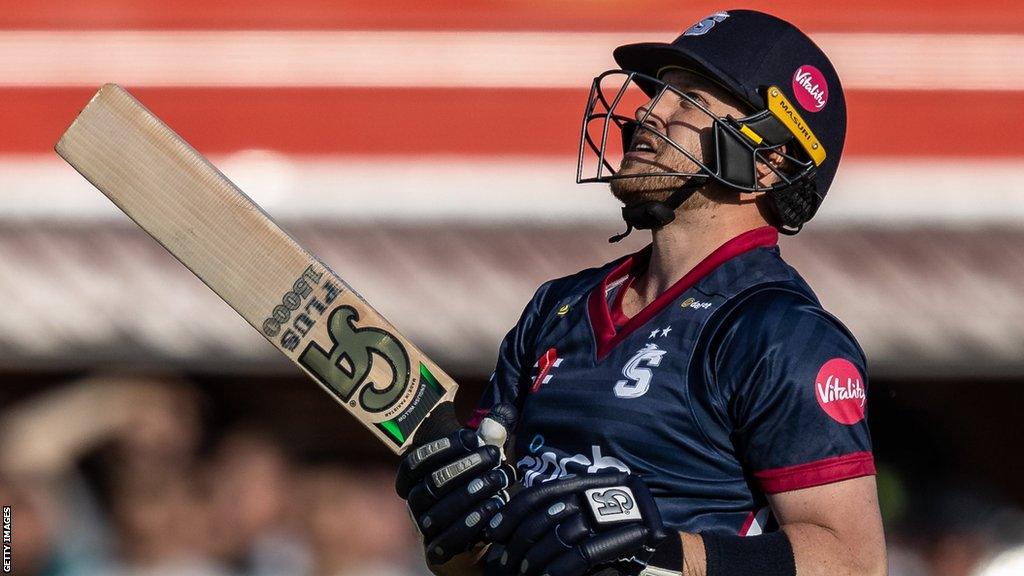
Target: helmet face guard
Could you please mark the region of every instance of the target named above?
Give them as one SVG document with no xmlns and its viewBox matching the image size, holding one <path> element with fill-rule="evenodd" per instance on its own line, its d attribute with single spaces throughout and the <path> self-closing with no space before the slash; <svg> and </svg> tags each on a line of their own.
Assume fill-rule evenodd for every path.
<svg viewBox="0 0 1024 576">
<path fill-rule="evenodd" d="M 741 118 L 718 117 L 699 101 L 659 79 L 636 72 L 610 69 L 594 79 L 583 118 L 577 169 L 577 183 L 608 182 L 620 179 L 654 177 L 679 177 L 682 184 L 701 184 L 712 179 L 728 187 L 745 192 L 771 192 L 811 178 L 824 157 L 824 149 L 818 156 L 798 146 L 787 146 L 795 141 L 805 148 L 810 145 L 797 140 L 792 123 L 781 117 L 775 106 Z M 697 157 L 695 151 L 687 150 L 658 129 L 651 117 L 659 102 L 665 97 L 682 99 L 712 119 L 712 149 L 707 161 Z M 637 135 L 642 132 L 670 146 L 694 162 L 699 170 L 693 173 L 658 170 L 653 167 L 651 172 L 620 174 L 619 169 L 624 156 L 631 148 Z M 758 184 L 758 165 L 766 167 L 779 178 L 771 185 Z M 778 167 L 768 160 L 773 153 L 783 159 Z M 814 151 L 820 145 L 814 141 Z M 775 89 L 772 96 L 780 97 Z"/>
</svg>

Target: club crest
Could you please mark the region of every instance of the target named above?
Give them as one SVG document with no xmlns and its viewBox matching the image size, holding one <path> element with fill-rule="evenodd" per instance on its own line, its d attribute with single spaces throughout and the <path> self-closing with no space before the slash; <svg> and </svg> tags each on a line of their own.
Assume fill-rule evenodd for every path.
<svg viewBox="0 0 1024 576">
<path fill-rule="evenodd" d="M 700 36 L 709 32 L 716 24 L 726 20 L 730 15 L 726 12 L 717 12 L 699 21 L 683 32 L 683 36 Z"/>
<path fill-rule="evenodd" d="M 625 379 L 617 381 L 613 389 L 615 395 L 620 398 L 629 399 L 641 397 L 649 390 L 653 374 L 652 368 L 659 366 L 667 351 L 659 348 L 656 344 L 648 343 L 628 360 L 621 371 Z"/>
</svg>

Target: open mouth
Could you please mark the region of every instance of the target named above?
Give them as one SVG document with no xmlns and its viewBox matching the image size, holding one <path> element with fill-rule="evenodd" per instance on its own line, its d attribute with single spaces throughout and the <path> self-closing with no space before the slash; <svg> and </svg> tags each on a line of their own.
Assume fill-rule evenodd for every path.
<svg viewBox="0 0 1024 576">
<path fill-rule="evenodd" d="M 657 151 L 653 137 L 642 135 L 638 135 L 633 138 L 628 153 L 631 154 L 638 154 L 649 153 L 653 154 Z"/>
</svg>

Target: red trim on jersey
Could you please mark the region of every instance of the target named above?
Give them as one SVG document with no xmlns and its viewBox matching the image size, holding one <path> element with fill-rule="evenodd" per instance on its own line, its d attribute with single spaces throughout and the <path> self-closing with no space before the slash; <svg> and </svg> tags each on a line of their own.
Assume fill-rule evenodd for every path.
<svg viewBox="0 0 1024 576">
<path fill-rule="evenodd" d="M 823 485 L 864 476 L 875 475 L 876 471 L 872 453 L 868 451 L 862 451 L 793 466 L 766 470 L 754 473 L 753 475 L 765 493 L 772 494 Z"/>
<path fill-rule="evenodd" d="M 588 302 L 588 311 L 597 346 L 597 361 L 602 360 L 615 346 L 675 300 L 683 293 L 724 262 L 756 248 L 775 246 L 778 240 L 778 232 L 774 227 L 766 226 L 743 233 L 720 246 L 651 303 L 625 323 L 620 330 L 616 331 L 606 295 L 608 285 L 628 274 L 635 275 L 645 268 L 650 257 L 651 245 L 628 257 L 618 266 L 591 292 Z M 620 292 L 625 293 L 625 284 Z"/>
<path fill-rule="evenodd" d="M 610 309 L 610 315 L 613 325 L 616 329 L 620 329 L 627 324 L 630 318 L 626 316 L 622 309 L 622 303 L 627 290 L 634 284 L 635 277 L 631 274 L 618 288 Z"/>
</svg>

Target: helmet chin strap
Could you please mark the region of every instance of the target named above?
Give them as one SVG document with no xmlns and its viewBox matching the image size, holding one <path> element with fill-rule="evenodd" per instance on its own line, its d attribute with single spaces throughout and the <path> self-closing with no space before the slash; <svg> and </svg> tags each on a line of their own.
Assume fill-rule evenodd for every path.
<svg viewBox="0 0 1024 576">
<path fill-rule="evenodd" d="M 672 222 L 675 218 L 675 210 L 708 181 L 708 177 L 703 175 L 692 177 L 675 191 L 664 201 L 651 200 L 639 202 L 622 208 L 622 216 L 627 225 L 626 231 L 609 238 L 610 244 L 620 241 L 626 237 L 635 229 L 643 230 L 660 228 Z"/>
</svg>

